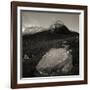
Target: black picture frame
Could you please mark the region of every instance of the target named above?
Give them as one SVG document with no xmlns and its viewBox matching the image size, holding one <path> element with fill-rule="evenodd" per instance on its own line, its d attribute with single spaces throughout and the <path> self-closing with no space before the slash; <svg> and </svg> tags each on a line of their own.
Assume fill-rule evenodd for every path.
<svg viewBox="0 0 90 90">
<path fill-rule="evenodd" d="M 27 88 L 36 87 L 40 87 L 55 86 L 59 86 L 70 85 L 74 85 L 87 84 L 87 6 L 79 5 L 75 5 L 59 4 L 43 3 L 38 3 L 28 2 L 24 2 L 12 1 L 11 4 L 11 88 Z M 62 81 L 52 82 L 47 82 L 41 83 L 43 82 L 35 83 L 25 83 L 21 84 L 17 83 L 17 77 L 18 79 L 17 72 L 17 62 L 18 64 L 17 57 L 17 42 L 18 44 L 17 39 L 18 37 L 17 36 L 18 32 L 17 27 L 18 29 L 17 20 L 18 20 L 17 17 L 18 7 L 32 7 L 45 8 L 60 9 L 64 9 L 62 10 L 67 9 L 76 10 L 80 10 L 84 12 L 84 17 L 83 15 L 84 22 L 83 26 L 84 28 L 83 32 L 84 34 L 84 38 L 83 40 L 84 44 L 83 42 L 84 48 L 84 69 L 83 76 L 84 74 L 84 79 L 82 80 L 68 81 L 70 80 L 66 81 Z"/>
</svg>

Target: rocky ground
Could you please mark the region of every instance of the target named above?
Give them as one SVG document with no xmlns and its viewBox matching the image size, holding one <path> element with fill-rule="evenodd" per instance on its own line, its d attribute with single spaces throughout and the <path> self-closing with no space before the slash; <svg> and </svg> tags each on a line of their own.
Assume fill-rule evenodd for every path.
<svg viewBox="0 0 90 90">
<path fill-rule="evenodd" d="M 55 76 L 72 75 L 78 75 L 79 73 L 79 34 L 76 32 L 72 32 L 67 29 L 67 27 L 63 26 L 61 27 L 59 27 L 54 30 L 50 30 L 50 29 L 47 31 L 40 32 L 33 34 L 26 34 L 22 36 L 23 49 L 22 58 L 23 56 L 22 65 L 22 71 L 23 77 L 36 77 L 51 76 Z"/>
</svg>

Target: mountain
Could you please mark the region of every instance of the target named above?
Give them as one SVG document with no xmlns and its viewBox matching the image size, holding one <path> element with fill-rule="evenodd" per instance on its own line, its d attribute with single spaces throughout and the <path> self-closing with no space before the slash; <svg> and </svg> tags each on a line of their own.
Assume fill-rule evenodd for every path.
<svg viewBox="0 0 90 90">
<path fill-rule="evenodd" d="M 23 63 L 23 77 L 36 77 L 51 76 L 55 76 L 72 75 L 78 75 L 79 73 L 79 33 L 70 31 L 65 25 L 56 24 L 55 23 L 54 28 L 49 28 L 49 29 L 45 31 L 46 30 L 39 31 L 41 32 L 33 33 L 23 34 L 22 39 L 23 55 L 22 53 Z M 39 28 L 35 27 L 30 28 L 28 29 L 33 29 L 37 30 Z M 51 56 L 50 58 L 48 55 L 52 55 Z M 56 53 L 57 53 L 57 55 L 53 54 Z M 55 55 L 55 57 L 52 56 L 53 55 Z M 65 56 L 62 55 L 65 54 Z M 67 56 L 67 58 L 64 57 Z M 66 53 L 68 52 L 69 54 Z M 59 62 L 61 63 L 58 63 Z"/>
<path fill-rule="evenodd" d="M 33 34 L 39 32 L 41 32 L 45 30 L 46 29 L 40 26 L 32 26 L 30 27 L 26 27 L 23 33 L 24 34 Z"/>
</svg>

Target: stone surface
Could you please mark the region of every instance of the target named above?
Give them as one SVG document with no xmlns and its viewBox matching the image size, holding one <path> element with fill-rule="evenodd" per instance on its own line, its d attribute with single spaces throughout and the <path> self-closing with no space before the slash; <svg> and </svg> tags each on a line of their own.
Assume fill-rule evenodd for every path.
<svg viewBox="0 0 90 90">
<path fill-rule="evenodd" d="M 68 52 L 70 51 L 68 51 L 64 48 L 58 48 L 60 49 L 53 48 L 49 50 L 42 58 L 39 62 L 37 66 L 36 67 L 37 71 L 41 73 L 42 74 L 48 73 L 47 74 L 49 73 L 49 75 L 53 73 L 52 71 L 51 73 L 49 72 L 56 68 L 58 69 L 56 70 L 60 69 L 60 71 L 63 71 L 61 72 L 66 73 L 71 70 L 72 66 L 72 55 Z M 64 68 L 61 68 L 62 67 Z"/>
</svg>

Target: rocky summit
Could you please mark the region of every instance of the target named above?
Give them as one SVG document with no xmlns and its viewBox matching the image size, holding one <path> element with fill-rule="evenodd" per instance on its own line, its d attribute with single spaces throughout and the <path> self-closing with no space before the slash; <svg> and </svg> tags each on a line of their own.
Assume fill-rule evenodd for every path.
<svg viewBox="0 0 90 90">
<path fill-rule="evenodd" d="M 22 60 L 22 76 L 25 77 L 37 77 L 56 76 L 73 75 L 78 75 L 79 73 L 79 33 L 71 31 L 64 25 L 65 24 L 61 25 L 58 23 L 57 23 L 53 25 L 47 30 L 46 31 L 44 30 L 41 32 L 39 32 L 31 34 L 22 34 Z"/>
</svg>

